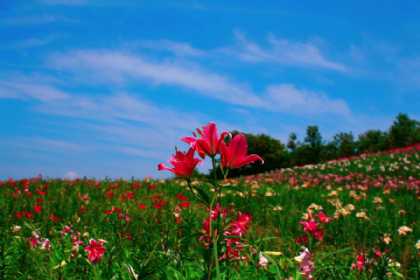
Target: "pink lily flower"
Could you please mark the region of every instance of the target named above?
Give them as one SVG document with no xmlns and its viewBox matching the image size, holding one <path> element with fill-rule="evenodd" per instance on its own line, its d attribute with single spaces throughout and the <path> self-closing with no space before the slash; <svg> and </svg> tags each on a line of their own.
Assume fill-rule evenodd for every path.
<svg viewBox="0 0 420 280">
<path fill-rule="evenodd" d="M 172 165 L 173 167 L 171 168 L 166 166 L 162 163 L 158 164 L 158 169 L 159 171 L 163 170 L 167 170 L 175 174 L 176 176 L 185 177 L 191 176 L 192 173 L 197 165 L 201 160 L 194 158 L 194 154 L 195 152 L 193 148 L 191 148 L 186 152 L 176 151 L 175 155 L 172 156 L 169 161 Z"/>
<path fill-rule="evenodd" d="M 246 138 L 243 134 L 236 134 L 233 138 L 227 145 L 222 141 L 220 142 L 221 158 L 221 164 L 223 168 L 227 168 L 236 169 L 259 160 L 264 163 L 263 159 L 259 156 L 255 154 L 247 155 L 248 150 L 248 146 Z"/>
</svg>

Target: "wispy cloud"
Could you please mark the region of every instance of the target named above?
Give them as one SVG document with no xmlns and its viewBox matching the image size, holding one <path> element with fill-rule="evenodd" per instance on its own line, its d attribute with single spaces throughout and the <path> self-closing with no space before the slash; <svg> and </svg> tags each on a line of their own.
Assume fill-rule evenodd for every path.
<svg viewBox="0 0 420 280">
<path fill-rule="evenodd" d="M 155 84 L 175 85 L 192 90 L 197 93 L 221 100 L 228 103 L 249 106 L 262 106 L 261 100 L 256 96 L 252 92 L 246 85 L 233 81 L 227 77 L 210 71 L 205 70 L 196 65 L 191 65 L 185 66 L 175 61 L 155 61 L 141 57 L 141 56 L 114 51 L 81 50 L 68 53 L 54 55 L 49 59 L 49 64 L 56 69 L 67 70 L 88 75 L 90 79 L 101 77 L 102 81 L 118 83 L 126 82 L 131 80 L 144 81 Z"/>
<path fill-rule="evenodd" d="M 154 51 L 163 51 L 171 53 L 177 56 L 199 57 L 206 56 L 207 52 L 200 49 L 194 47 L 190 44 L 185 42 L 180 42 L 164 39 L 159 40 L 143 40 L 135 42 L 127 43 L 126 45 L 131 48 L 137 48 L 148 49 Z"/>
<path fill-rule="evenodd" d="M 236 47 L 225 49 L 230 53 L 239 57 L 241 60 L 252 63 L 268 63 L 285 65 L 299 67 L 303 67 L 323 69 L 341 72 L 347 72 L 349 71 L 348 67 L 341 63 L 332 60 L 326 57 L 316 45 L 310 42 L 299 42 L 277 37 L 273 35 L 268 35 L 268 46 L 262 46 L 248 39 L 243 32 L 235 31 Z"/>
<path fill-rule="evenodd" d="M 307 114 L 312 115 L 328 113 L 345 116 L 350 116 L 351 112 L 348 106 L 343 100 L 337 99 L 332 99 L 328 97 L 323 93 L 300 89 L 291 84 L 270 85 L 267 89 L 267 95 L 269 102 L 268 104 L 273 104 L 269 107 L 273 107 L 282 112 L 297 114 Z"/>
<path fill-rule="evenodd" d="M 44 103 L 36 107 L 41 111 L 46 113 L 59 115 L 82 119 L 89 119 L 115 122 L 120 120 L 134 122 L 151 126 L 157 129 L 165 128 L 180 129 L 186 129 L 199 124 L 197 120 L 197 116 L 193 116 L 187 113 L 182 113 L 165 106 L 158 106 L 134 96 L 126 93 L 118 93 L 110 95 L 90 96 L 74 95 L 64 103 L 60 101 Z"/>
<path fill-rule="evenodd" d="M 52 55 L 49 60 L 49 65 L 57 69 L 70 71 L 77 75 L 86 75 L 90 82 L 99 77 L 103 83 L 126 83 L 131 81 L 140 82 L 147 82 L 158 85 L 162 84 L 178 86 L 192 90 L 192 94 L 199 94 L 231 104 L 282 112 L 290 112 L 298 114 L 316 114 L 331 113 L 341 115 L 348 115 L 350 111 L 345 102 L 328 98 L 326 94 L 303 90 L 299 90 L 293 85 L 287 85 L 268 86 L 267 91 L 257 94 L 248 85 L 233 80 L 225 76 L 196 66 L 188 67 L 176 61 L 155 61 L 144 58 L 136 54 L 102 50 L 79 50 L 68 53 Z M 120 97 L 119 102 L 124 102 L 127 107 L 137 105 L 130 100 L 126 101 Z M 311 108 L 302 110 L 296 108 L 296 105 L 303 106 L 312 106 Z M 131 117 L 136 116 L 135 112 Z"/>
<path fill-rule="evenodd" d="M 17 99 L 27 100 L 28 99 L 32 100 L 45 101 L 63 100 L 69 97 L 65 92 L 60 90 L 49 84 L 40 83 L 33 81 L 18 80 L 14 80 L 0 80 L 0 98 Z"/>
</svg>

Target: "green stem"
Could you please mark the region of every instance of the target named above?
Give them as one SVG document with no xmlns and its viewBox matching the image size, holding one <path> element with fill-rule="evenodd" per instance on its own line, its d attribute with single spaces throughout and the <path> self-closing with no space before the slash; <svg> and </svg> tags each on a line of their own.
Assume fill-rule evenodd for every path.
<svg viewBox="0 0 420 280">
<path fill-rule="evenodd" d="M 216 279 L 220 279 L 220 270 L 219 266 L 218 251 L 218 241 L 216 236 L 214 236 L 213 239 L 213 255 L 215 264 L 216 272 Z"/>
</svg>

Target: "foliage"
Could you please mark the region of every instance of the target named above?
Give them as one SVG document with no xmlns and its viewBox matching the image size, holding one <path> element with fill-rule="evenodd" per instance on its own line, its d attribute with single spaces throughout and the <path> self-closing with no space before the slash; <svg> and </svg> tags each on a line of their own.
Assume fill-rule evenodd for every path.
<svg viewBox="0 0 420 280">
<path fill-rule="evenodd" d="M 420 152 L 407 149 L 400 152 L 373 154 L 319 164 L 285 169 L 258 175 L 220 181 L 223 191 L 222 204 L 241 212 L 253 214 L 247 233 L 240 239 L 244 246 L 241 259 L 220 261 L 220 274 L 222 279 L 303 279 L 303 262 L 298 262 L 305 246 L 310 253 L 309 263 L 313 266 L 312 276 L 316 279 L 420 279 L 420 229 L 418 208 L 420 196 Z M 198 239 L 202 233 L 203 220 L 208 216 L 208 209 L 189 189 L 185 180 L 102 180 L 82 179 L 70 180 L 40 178 L 0 181 L 0 220 L 2 229 L 0 233 L 0 279 L 207 279 L 206 250 Z M 323 239 L 317 240 L 303 229 L 301 221 L 322 211 L 332 220 L 322 225 Z M 97 263 L 90 263 L 85 249 L 91 239 L 104 241 L 105 253 Z M 191 186 L 208 186 L 205 192 L 212 193 L 209 182 L 205 179 L 191 180 Z M 35 231 L 39 236 L 39 240 L 50 240 L 50 247 L 30 243 Z M 307 235 L 307 244 L 297 244 L 295 239 Z M 83 242 L 76 246 L 75 240 Z"/>
<path fill-rule="evenodd" d="M 287 143 L 287 150 L 280 141 L 267 135 L 262 135 L 246 134 L 249 141 L 250 151 L 260 154 L 266 160 L 266 164 L 262 166 L 258 165 L 252 165 L 231 173 L 230 176 L 257 174 L 261 172 L 287 167 L 292 167 L 297 165 L 314 164 L 338 158 L 342 158 L 349 157 L 360 154 L 384 151 L 390 148 L 408 146 L 416 143 L 420 143 L 420 122 L 410 118 L 404 114 L 399 114 L 390 128 L 386 132 L 378 130 L 369 130 L 361 134 L 356 138 L 352 132 L 340 132 L 334 135 L 330 141 L 323 140 L 321 132 L 317 126 L 312 125 L 307 127 L 303 143 L 299 140 L 296 133 L 291 133 L 288 138 Z"/>
</svg>

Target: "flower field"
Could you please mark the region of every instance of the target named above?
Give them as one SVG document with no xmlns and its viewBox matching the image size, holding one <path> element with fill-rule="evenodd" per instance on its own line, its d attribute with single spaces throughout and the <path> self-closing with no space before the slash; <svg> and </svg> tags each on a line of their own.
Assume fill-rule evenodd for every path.
<svg viewBox="0 0 420 280">
<path fill-rule="evenodd" d="M 214 168 L 220 168 L 227 179 L 228 170 L 263 161 L 258 155 L 248 155 L 245 136 L 239 134 L 226 142 L 227 133 L 218 134 L 215 125 L 209 124 L 193 136 L 182 139 L 192 147 L 186 152 L 177 151 L 170 161 L 171 167 L 161 164 L 158 169 L 171 171 L 178 177 L 168 180 L 105 180 L 81 179 L 71 180 L 34 178 L 30 179 L 0 181 L 0 279 L 420 279 L 420 150 L 418 145 L 409 148 L 281 170 L 253 176 L 220 180 L 190 176 L 199 161 L 209 157 Z"/>
</svg>

